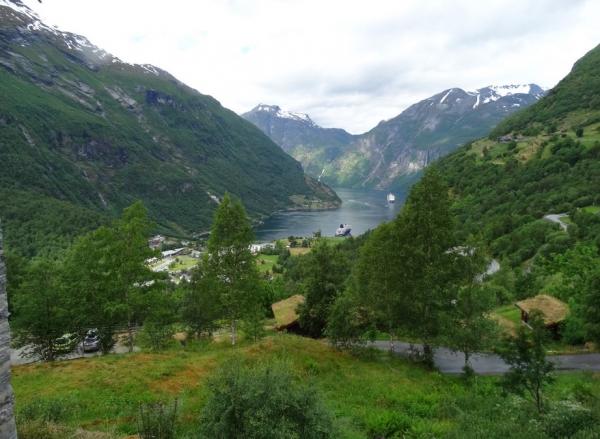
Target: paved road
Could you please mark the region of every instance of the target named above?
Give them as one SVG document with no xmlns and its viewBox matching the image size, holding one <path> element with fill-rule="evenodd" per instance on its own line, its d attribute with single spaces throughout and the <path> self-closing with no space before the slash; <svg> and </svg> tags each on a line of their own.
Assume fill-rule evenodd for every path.
<svg viewBox="0 0 600 439">
<path fill-rule="evenodd" d="M 166 258 L 162 263 L 151 269 L 155 272 L 162 271 L 168 271 L 168 267 L 170 263 L 175 259 L 173 258 Z"/>
<path fill-rule="evenodd" d="M 74 359 L 79 358 L 86 357 L 90 357 L 97 356 L 102 354 L 99 352 L 83 353 L 83 350 L 76 349 L 71 352 L 67 354 L 58 357 L 57 361 Z M 24 358 L 20 356 L 21 352 L 26 348 L 22 348 L 18 349 L 11 349 L 11 365 L 20 365 L 32 363 L 37 361 L 33 359 Z M 125 345 L 117 344 L 113 349 L 112 353 L 120 354 L 128 352 L 128 347 Z M 134 346 L 134 351 L 139 351 L 140 347 Z"/>
<path fill-rule="evenodd" d="M 588 354 L 547 356 L 549 360 L 555 362 L 557 371 L 583 370 L 592 371 L 600 371 L 600 354 L 594 353 Z M 460 353 L 452 353 L 448 348 L 440 348 L 435 351 L 434 361 L 440 372 L 447 374 L 460 374 L 464 365 L 464 354 Z M 508 370 L 508 366 L 498 356 L 494 355 L 474 354 L 471 358 L 471 365 L 477 373 L 483 375 L 502 374 Z M 409 343 L 401 341 L 394 341 L 396 355 L 406 355 L 410 347 Z M 380 349 L 389 351 L 389 341 L 375 341 L 374 344 Z M 421 345 L 415 344 L 415 347 L 421 348 Z"/>
<path fill-rule="evenodd" d="M 562 213 L 564 214 L 554 214 L 546 215 L 545 214 L 544 219 L 557 223 L 566 231 L 568 227 L 568 225 L 559 218 L 567 217 L 569 215 Z"/>
</svg>

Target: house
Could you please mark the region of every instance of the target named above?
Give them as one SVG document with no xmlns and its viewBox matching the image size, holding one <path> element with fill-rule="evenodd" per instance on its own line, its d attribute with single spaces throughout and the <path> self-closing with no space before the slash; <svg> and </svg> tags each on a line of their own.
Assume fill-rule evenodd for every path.
<svg viewBox="0 0 600 439">
<path fill-rule="evenodd" d="M 292 327 L 298 324 L 298 316 L 295 311 L 298 305 L 304 302 L 304 296 L 300 295 L 295 295 L 287 299 L 275 303 L 271 306 L 276 320 L 276 329 L 279 331 Z"/>
<path fill-rule="evenodd" d="M 164 251 L 162 253 L 162 258 L 171 257 L 169 256 L 174 256 L 181 253 L 186 248 L 178 248 L 176 249 Z"/>
<path fill-rule="evenodd" d="M 544 316 L 544 322 L 547 328 L 551 330 L 558 337 L 558 326 L 566 317 L 569 313 L 569 308 L 567 304 L 553 297 L 545 295 L 539 295 L 532 298 L 517 302 L 515 306 L 521 310 L 521 320 L 523 324 L 528 324 L 529 315 L 533 309 L 538 309 Z"/>
</svg>

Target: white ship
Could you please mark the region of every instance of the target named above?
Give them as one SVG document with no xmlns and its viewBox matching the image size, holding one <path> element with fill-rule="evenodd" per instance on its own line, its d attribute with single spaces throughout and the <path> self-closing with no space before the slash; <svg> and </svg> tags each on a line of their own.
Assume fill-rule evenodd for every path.
<svg viewBox="0 0 600 439">
<path fill-rule="evenodd" d="M 336 229 L 335 236 L 338 237 L 343 237 L 350 236 L 351 232 L 351 226 L 347 224 L 340 224 L 340 227 Z"/>
<path fill-rule="evenodd" d="M 390 203 L 394 203 L 395 201 L 395 196 L 390 192 L 387 196 L 387 201 Z"/>
</svg>

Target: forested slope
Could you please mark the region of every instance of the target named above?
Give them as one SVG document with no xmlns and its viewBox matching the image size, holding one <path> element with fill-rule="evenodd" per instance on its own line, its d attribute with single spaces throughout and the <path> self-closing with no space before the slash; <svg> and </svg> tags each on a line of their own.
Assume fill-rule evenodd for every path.
<svg viewBox="0 0 600 439">
<path fill-rule="evenodd" d="M 485 139 L 469 143 L 439 161 L 440 166 L 452 189 L 456 202 L 454 207 L 458 220 L 458 229 L 463 234 L 483 232 L 494 256 L 509 259 L 514 267 L 531 258 L 539 251 L 547 255 L 554 251 L 564 251 L 577 239 L 600 245 L 600 219 L 593 206 L 600 204 L 600 106 L 596 105 L 600 100 L 600 45 L 589 52 L 575 64 L 570 74 L 535 104 L 508 117 Z M 544 215 L 566 213 L 573 224 L 566 233 L 555 223 L 543 220 Z"/>
<path fill-rule="evenodd" d="M 4 223 L 7 247 L 31 256 L 48 245 L 95 228 L 110 217 L 120 216 L 122 209 L 141 199 L 149 209 L 151 218 L 165 232 L 186 236 L 208 229 L 218 199 L 227 191 L 243 201 L 249 215 L 256 219 L 289 207 L 301 207 L 291 199 L 317 200 L 325 205 L 340 202 L 334 192 L 305 175 L 299 163 L 287 155 L 264 134 L 211 97 L 199 93 L 154 66 L 126 64 L 89 43 L 85 38 L 44 26 L 26 7 L 16 1 L 0 5 L 0 153 L 0 215 Z"/>
</svg>

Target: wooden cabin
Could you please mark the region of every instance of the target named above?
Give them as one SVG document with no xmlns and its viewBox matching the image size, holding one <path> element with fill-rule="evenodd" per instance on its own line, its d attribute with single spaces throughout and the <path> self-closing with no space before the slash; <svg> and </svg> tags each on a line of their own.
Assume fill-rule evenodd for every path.
<svg viewBox="0 0 600 439">
<path fill-rule="evenodd" d="M 556 338 L 558 338 L 558 327 L 560 323 L 564 321 L 569 312 L 569 308 L 567 304 L 553 297 L 546 295 L 538 295 L 532 298 L 517 302 L 515 306 L 521 310 L 521 320 L 523 324 L 528 324 L 529 315 L 532 310 L 535 309 L 539 310 L 544 316 L 544 322 L 547 329 L 551 330 Z"/>
</svg>

